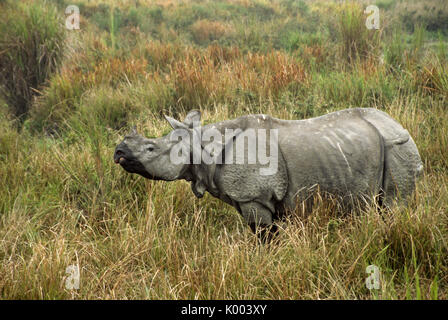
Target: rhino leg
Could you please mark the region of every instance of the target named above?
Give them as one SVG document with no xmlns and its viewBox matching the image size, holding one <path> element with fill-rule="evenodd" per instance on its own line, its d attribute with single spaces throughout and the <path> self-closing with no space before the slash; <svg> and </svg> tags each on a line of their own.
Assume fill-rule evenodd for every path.
<svg viewBox="0 0 448 320">
<path fill-rule="evenodd" d="M 251 202 L 238 203 L 241 214 L 247 223 L 248 223 L 252 230 L 259 238 L 263 242 L 269 242 L 277 231 L 277 227 L 273 223 L 272 214 L 270 210 L 261 204 L 252 200 Z"/>
<path fill-rule="evenodd" d="M 272 224 L 268 226 L 258 226 L 255 224 L 250 224 L 250 227 L 253 232 L 257 235 L 260 242 L 263 243 L 270 243 L 275 237 L 278 233 L 278 229 L 276 224 Z"/>
<path fill-rule="evenodd" d="M 271 225 L 273 220 L 271 211 L 260 203 L 253 201 L 248 202 L 239 203 L 240 210 L 243 217 L 248 224 L 263 225 Z"/>
</svg>

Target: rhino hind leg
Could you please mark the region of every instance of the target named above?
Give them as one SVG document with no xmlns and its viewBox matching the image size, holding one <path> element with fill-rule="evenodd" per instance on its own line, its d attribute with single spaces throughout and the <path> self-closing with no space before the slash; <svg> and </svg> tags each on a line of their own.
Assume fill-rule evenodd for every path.
<svg viewBox="0 0 448 320">
<path fill-rule="evenodd" d="M 413 193 L 415 189 L 417 178 L 422 175 L 423 167 L 417 148 L 411 137 L 408 141 L 402 144 L 396 144 L 386 147 L 385 158 L 384 178 L 383 183 L 383 205 L 390 208 L 396 202 L 406 205 L 409 198 Z"/>
</svg>

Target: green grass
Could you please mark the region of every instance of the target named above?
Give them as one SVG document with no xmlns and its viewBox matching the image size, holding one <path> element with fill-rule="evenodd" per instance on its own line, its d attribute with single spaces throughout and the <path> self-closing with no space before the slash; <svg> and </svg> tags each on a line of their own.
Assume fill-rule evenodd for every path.
<svg viewBox="0 0 448 320">
<path fill-rule="evenodd" d="M 411 27 L 401 20 L 403 1 L 377 1 L 381 11 L 395 23 L 384 23 L 374 38 L 358 29 L 363 27 L 362 5 L 348 1 L 343 7 L 332 1 L 186 1 L 180 4 L 166 1 L 125 1 L 119 2 L 77 0 L 81 10 L 81 30 L 67 33 L 64 54 L 58 68 L 43 74 L 38 92 L 31 100 L 20 130 L 13 110 L 16 105 L 3 94 L 0 99 L 0 299 L 448 299 L 448 92 L 446 40 L 443 30 L 434 31 L 417 21 Z M 187 182 L 159 182 L 128 174 L 112 162 L 113 149 L 133 124 L 147 136 L 161 136 L 171 129 L 161 115 L 168 114 L 181 118 L 191 109 L 201 108 L 203 121 L 210 123 L 252 113 L 264 113 L 284 119 L 297 119 L 321 115 L 349 107 L 375 107 L 387 112 L 408 130 L 418 146 L 426 170 L 409 205 L 380 213 L 371 207 L 350 216 L 338 216 L 332 205 L 316 197 L 316 207 L 309 216 L 293 215 L 278 224 L 281 230 L 277 243 L 261 246 L 235 209 L 208 195 L 196 200 Z M 64 287 L 67 266 L 78 263 L 81 273 L 80 290 L 68 290 Z M 373 264 L 381 269 L 381 289 L 369 291 L 365 285 L 366 267 Z M 64 12 L 66 1 L 46 1 L 34 14 L 43 16 L 43 12 Z M 25 16 L 33 6 L 27 2 L 16 8 L 8 7 L 11 16 Z M 15 53 L 8 61 L 14 69 L 20 55 Z M 413 1 L 410 6 L 420 9 L 425 1 Z M 22 29 L 31 34 L 36 28 L 32 25 Z M 6 39 L 5 29 L 1 29 L 0 39 Z M 0 1 L 0 11 L 9 5 Z M 434 43 L 431 32 L 438 32 Z"/>
<path fill-rule="evenodd" d="M 37 3 L 4 4 L 0 13 L 0 71 L 2 75 L 0 79 L 0 93 L 8 103 L 14 115 L 23 120 L 27 113 L 33 98 L 41 88 L 48 76 L 55 71 L 61 59 L 63 49 L 65 33 L 54 7 L 44 7 Z"/>
</svg>

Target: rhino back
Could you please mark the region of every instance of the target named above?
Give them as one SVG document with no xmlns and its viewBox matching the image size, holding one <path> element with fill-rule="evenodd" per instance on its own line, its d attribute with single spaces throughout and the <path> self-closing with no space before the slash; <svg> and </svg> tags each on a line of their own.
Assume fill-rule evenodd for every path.
<svg viewBox="0 0 448 320">
<path fill-rule="evenodd" d="M 384 157 L 383 150 L 383 141 L 376 128 L 364 120 L 356 110 L 346 110 L 320 117 L 296 122 L 289 121 L 283 126 L 279 121 L 279 144 L 287 167 L 289 182 L 288 192 L 283 202 L 289 207 L 294 207 L 298 198 L 303 201 L 318 186 L 321 191 L 342 196 L 356 195 L 370 196 L 378 193 L 382 183 L 383 161 Z"/>
</svg>

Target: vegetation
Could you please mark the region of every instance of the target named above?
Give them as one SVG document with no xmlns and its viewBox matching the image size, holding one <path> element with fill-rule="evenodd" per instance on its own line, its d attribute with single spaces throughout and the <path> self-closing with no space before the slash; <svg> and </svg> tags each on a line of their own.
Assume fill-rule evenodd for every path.
<svg viewBox="0 0 448 320">
<path fill-rule="evenodd" d="M 447 6 L 444 0 L 417 1 L 379 0 L 381 30 L 364 30 L 366 2 L 293 0 L 150 1 L 38 0 L 34 1 L 0 1 L 0 173 L 0 297 L 6 299 L 96 299 L 447 299 L 448 295 L 448 101 Z M 161 114 L 183 117 L 191 108 L 202 110 L 204 121 L 215 122 L 249 113 L 264 113 L 287 120 L 316 116 L 348 107 L 373 107 L 386 111 L 409 131 L 419 148 L 426 171 L 409 206 L 378 213 L 373 207 L 350 216 L 338 217 L 332 205 L 316 197 L 316 209 L 308 216 L 294 215 L 279 224 L 281 230 L 277 243 L 261 246 L 235 210 L 208 195 L 201 200 L 195 199 L 187 182 L 156 182 L 126 173 L 113 163 L 112 156 L 115 145 L 134 123 L 146 136 L 160 136 L 170 129 Z M 75 3 L 81 11 L 81 30 L 64 30 L 65 7 Z M 381 269 L 381 289 L 368 291 L 365 284 L 367 266 L 374 264 Z M 79 291 L 65 289 L 66 267 L 79 264 L 81 274 Z"/>
<path fill-rule="evenodd" d="M 33 97 L 49 75 L 56 69 L 63 51 L 64 31 L 59 25 L 56 11 L 54 7 L 42 7 L 36 4 L 30 4 L 24 5 L 20 3 L 13 9 L 8 6 L 1 12 L 0 21 L 0 69 L 2 76 L 0 80 L 0 92 L 9 104 L 14 115 L 20 119 L 26 115 Z"/>
</svg>

